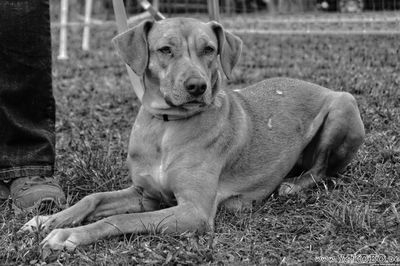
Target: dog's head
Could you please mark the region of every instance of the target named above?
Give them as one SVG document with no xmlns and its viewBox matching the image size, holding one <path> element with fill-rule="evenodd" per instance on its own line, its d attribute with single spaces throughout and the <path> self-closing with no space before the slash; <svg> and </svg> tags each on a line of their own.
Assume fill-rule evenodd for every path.
<svg viewBox="0 0 400 266">
<path fill-rule="evenodd" d="M 162 96 L 169 106 L 190 109 L 196 108 L 211 104 L 218 89 L 220 76 L 219 71 L 219 58 L 224 73 L 229 79 L 233 68 L 239 60 L 242 44 L 241 40 L 234 35 L 224 30 L 222 26 L 216 22 L 204 23 L 194 19 L 184 18 L 164 19 L 158 22 L 146 21 L 131 29 L 117 36 L 113 40 L 115 46 L 122 59 L 128 64 L 137 75 L 143 77 L 146 90 L 159 90 Z"/>
</svg>

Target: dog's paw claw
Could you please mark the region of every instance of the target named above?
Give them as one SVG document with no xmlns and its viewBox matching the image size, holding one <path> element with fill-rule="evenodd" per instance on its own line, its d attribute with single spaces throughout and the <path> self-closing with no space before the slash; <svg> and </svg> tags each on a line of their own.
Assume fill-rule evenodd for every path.
<svg viewBox="0 0 400 266">
<path fill-rule="evenodd" d="M 64 229 L 56 229 L 52 230 L 49 234 L 40 244 L 41 245 L 43 250 L 63 250 L 61 249 L 73 250 L 79 245 L 80 239 L 79 233 L 75 232 L 74 229 L 68 228 Z"/>
<path fill-rule="evenodd" d="M 300 187 L 294 183 L 284 182 L 280 185 L 279 190 L 279 195 L 282 196 L 294 194 L 300 191 Z"/>
<path fill-rule="evenodd" d="M 26 223 L 20 228 L 18 232 L 33 232 L 39 229 L 46 229 L 48 226 L 48 222 L 51 216 L 36 216 Z"/>
</svg>

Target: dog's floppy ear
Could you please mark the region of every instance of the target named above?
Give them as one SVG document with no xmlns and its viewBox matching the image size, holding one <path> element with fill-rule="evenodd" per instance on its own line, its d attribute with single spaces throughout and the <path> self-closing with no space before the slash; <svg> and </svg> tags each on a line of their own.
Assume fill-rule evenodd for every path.
<svg viewBox="0 0 400 266">
<path fill-rule="evenodd" d="M 241 54 L 242 48 L 242 42 L 240 38 L 229 32 L 224 30 L 222 26 L 218 23 L 214 21 L 208 22 L 216 35 L 218 40 L 218 52 L 220 56 L 221 65 L 224 72 L 228 79 L 230 79 L 232 71 L 234 67 L 238 62 Z"/>
<path fill-rule="evenodd" d="M 148 50 L 147 35 L 153 24 L 153 21 L 144 21 L 138 25 L 114 37 L 112 41 L 120 56 L 124 62 L 130 66 L 135 73 L 139 76 L 143 75 L 148 63 Z"/>
</svg>

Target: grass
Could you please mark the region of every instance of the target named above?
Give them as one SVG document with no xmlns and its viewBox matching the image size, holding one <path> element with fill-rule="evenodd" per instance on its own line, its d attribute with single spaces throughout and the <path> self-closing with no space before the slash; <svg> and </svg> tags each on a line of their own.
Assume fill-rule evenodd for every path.
<svg viewBox="0 0 400 266">
<path fill-rule="evenodd" d="M 245 47 L 241 63 L 234 73 L 234 77 L 228 84 L 232 87 L 242 87 L 267 77 L 288 76 L 314 82 L 336 90 L 349 91 L 356 96 L 367 133 L 365 141 L 357 156 L 342 174 L 316 188 L 288 197 L 273 195 L 251 211 L 232 214 L 222 209 L 217 215 L 215 231 L 204 235 L 189 233 L 177 235 L 160 235 L 153 233 L 145 235 L 129 235 L 99 241 L 71 252 L 65 251 L 44 254 L 38 245 L 45 235 L 42 231 L 34 234 L 18 234 L 18 229 L 35 213 L 13 214 L 8 201 L 0 206 L 0 264 L 13 265 L 40 265 L 47 263 L 71 265 L 192 264 L 278 264 L 317 263 L 318 256 L 337 258 L 341 255 L 382 254 L 388 256 L 400 255 L 400 136 L 400 75 L 398 36 L 243 36 Z M 87 53 L 80 51 L 80 40 L 75 34 L 70 43 L 70 59 L 66 61 L 54 61 L 54 90 L 57 106 L 57 171 L 55 175 L 68 195 L 69 205 L 74 203 L 89 193 L 120 189 L 128 186 L 130 182 L 125 164 L 128 137 L 138 109 L 125 69 L 111 47 L 110 40 L 115 34 L 115 29 L 102 29 L 93 30 L 92 51 Z M 54 35 L 54 54 L 58 45 Z"/>
</svg>

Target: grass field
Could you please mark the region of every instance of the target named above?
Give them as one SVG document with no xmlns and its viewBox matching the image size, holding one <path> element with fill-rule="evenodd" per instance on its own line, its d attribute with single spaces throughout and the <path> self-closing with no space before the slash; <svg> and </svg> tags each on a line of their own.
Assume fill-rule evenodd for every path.
<svg viewBox="0 0 400 266">
<path fill-rule="evenodd" d="M 217 215 L 215 232 L 202 235 L 190 233 L 179 235 L 132 235 L 98 241 L 92 245 L 81 247 L 72 252 L 62 251 L 49 254 L 41 252 L 39 244 L 46 234 L 18 234 L 18 230 L 33 214 L 14 214 L 7 203 L 1 205 L 0 265 L 39 265 L 46 263 L 73 265 L 190 264 L 242 265 L 316 263 L 322 258 L 338 259 L 340 255 L 351 256 L 382 254 L 388 259 L 400 255 L 400 75 L 400 65 L 399 36 L 242 36 L 245 44 L 242 60 L 228 86 L 242 87 L 268 77 L 285 76 L 307 80 L 333 89 L 351 92 L 357 99 L 366 130 L 366 139 L 357 156 L 342 174 L 316 188 L 289 197 L 279 197 L 275 194 L 249 212 L 231 213 L 221 210 Z M 92 51 L 88 53 L 80 51 L 80 39 L 75 34 L 70 43 L 70 59 L 66 61 L 54 61 L 54 92 L 57 104 L 57 170 L 56 175 L 68 195 L 69 205 L 74 203 L 89 193 L 124 188 L 130 184 L 125 163 L 128 136 L 139 105 L 135 99 L 124 68 L 114 52 L 110 40 L 116 33 L 114 29 L 93 29 Z M 57 39 L 55 35 L 54 40 L 54 58 L 56 58 Z"/>
</svg>

